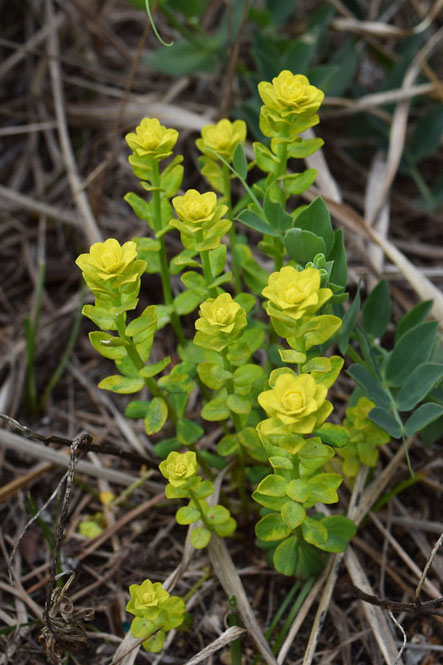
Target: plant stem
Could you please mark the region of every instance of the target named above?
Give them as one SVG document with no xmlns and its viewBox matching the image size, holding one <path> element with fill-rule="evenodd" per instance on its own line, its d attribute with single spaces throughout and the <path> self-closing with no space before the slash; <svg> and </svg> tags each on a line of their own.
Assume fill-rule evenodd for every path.
<svg viewBox="0 0 443 665">
<path fill-rule="evenodd" d="M 241 280 L 239 267 L 237 263 L 235 250 L 237 242 L 235 226 L 233 220 L 229 233 L 230 244 L 232 259 L 232 267 L 235 293 L 237 294 L 241 292 Z M 223 164 L 222 168 L 223 176 L 223 191 L 228 207 L 227 217 L 231 220 L 232 212 L 232 198 L 231 191 L 230 172 L 227 165 Z"/>
<path fill-rule="evenodd" d="M 214 280 L 211 267 L 209 256 L 209 250 L 204 250 L 200 252 L 204 276 L 207 286 L 211 285 Z M 209 290 L 210 296 L 217 299 L 217 288 L 212 286 Z"/>
<path fill-rule="evenodd" d="M 237 638 L 230 643 L 231 665 L 241 665 L 242 660 L 241 655 L 241 638 Z M 238 617 L 237 608 L 236 597 L 232 596 L 229 600 L 230 611 L 227 618 L 227 623 L 229 627 L 234 626 L 239 626 L 239 621 Z"/>
<path fill-rule="evenodd" d="M 170 279 L 169 269 L 165 245 L 164 236 L 159 237 L 160 246 L 160 250 L 159 254 L 163 294 L 165 305 L 172 307 L 171 318 L 171 324 L 180 343 L 184 345 L 186 341 L 180 319 L 173 307 L 173 297 Z M 157 160 L 152 159 L 151 165 L 152 169 L 151 184 L 156 188 L 152 192 L 152 199 L 154 212 L 153 219 L 154 229 L 156 234 L 162 230 L 160 183 L 159 166 Z"/>
</svg>

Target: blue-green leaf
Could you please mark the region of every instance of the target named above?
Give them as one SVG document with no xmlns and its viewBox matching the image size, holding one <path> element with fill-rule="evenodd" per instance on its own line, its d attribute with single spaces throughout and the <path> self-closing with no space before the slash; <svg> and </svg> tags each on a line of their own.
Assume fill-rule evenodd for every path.
<svg viewBox="0 0 443 665">
<path fill-rule="evenodd" d="M 249 227 L 266 235 L 270 235 L 274 237 L 279 237 L 280 235 L 279 231 L 273 229 L 272 226 L 256 213 L 253 211 L 248 209 L 243 211 L 238 215 L 236 219 L 244 224 Z"/>
<path fill-rule="evenodd" d="M 440 417 L 443 413 L 443 406 L 435 403 L 429 402 L 420 406 L 409 418 L 404 427 L 405 435 L 407 436 L 411 436 L 424 428 Z"/>
<path fill-rule="evenodd" d="M 416 326 L 403 335 L 391 353 L 387 363 L 385 376 L 390 385 L 395 386 L 399 386 L 404 382 L 415 367 L 427 361 L 431 353 L 435 335 L 438 327 L 438 322 L 434 321 L 422 323 Z"/>
<path fill-rule="evenodd" d="M 243 146 L 240 142 L 235 149 L 233 156 L 233 164 L 234 168 L 243 180 L 247 177 L 247 160 Z"/>
<path fill-rule="evenodd" d="M 367 334 L 372 338 L 378 338 L 382 336 L 388 327 L 391 317 L 391 298 L 388 284 L 386 280 L 381 280 L 371 292 L 363 307 L 362 318 L 363 327 Z"/>
<path fill-rule="evenodd" d="M 368 416 L 370 420 L 390 434 L 394 438 L 401 438 L 402 431 L 399 424 L 388 411 L 378 407 L 373 408 Z"/>
<path fill-rule="evenodd" d="M 348 372 L 354 380 L 365 393 L 376 405 L 389 411 L 391 407 L 390 399 L 380 383 L 362 366 L 354 363 L 349 369 Z"/>
<path fill-rule="evenodd" d="M 412 409 L 421 401 L 422 401 L 434 386 L 443 376 L 443 364 L 439 363 L 424 363 L 414 369 L 403 384 L 396 398 L 396 402 L 400 411 L 408 411 Z"/>
</svg>

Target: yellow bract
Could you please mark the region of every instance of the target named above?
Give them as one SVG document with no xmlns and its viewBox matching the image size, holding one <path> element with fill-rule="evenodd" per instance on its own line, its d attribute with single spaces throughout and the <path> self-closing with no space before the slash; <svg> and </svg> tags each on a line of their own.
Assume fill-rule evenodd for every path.
<svg viewBox="0 0 443 665">
<path fill-rule="evenodd" d="M 332 410 L 332 405 L 326 401 L 327 387 L 317 383 L 310 374 L 295 375 L 291 370 L 279 372 L 274 384 L 271 373 L 270 381 L 273 386 L 272 390 L 261 393 L 258 397 L 258 401 L 267 414 L 269 418 L 277 421 L 274 425 L 282 424 L 288 427 L 289 431 L 300 434 L 310 434 L 314 429 L 322 424 Z"/>
<path fill-rule="evenodd" d="M 202 128 L 201 133 L 202 137 L 196 140 L 196 145 L 201 152 L 214 158 L 215 156 L 208 149 L 215 151 L 228 161 L 232 161 L 233 155 L 237 145 L 245 143 L 247 130 L 246 123 L 242 120 L 236 120 L 233 123 L 227 119 L 222 119 L 215 125 L 208 125 Z"/>
<path fill-rule="evenodd" d="M 218 248 L 220 244 L 220 239 L 231 227 L 232 222 L 222 218 L 229 208 L 225 205 L 217 205 L 217 195 L 213 192 L 201 194 L 196 190 L 190 189 L 182 196 L 173 197 L 172 202 L 179 219 L 171 219 L 169 223 L 180 231 L 182 243 L 188 249 L 193 249 L 200 251 Z"/>
<path fill-rule="evenodd" d="M 197 474 L 198 468 L 197 460 L 195 452 L 191 451 L 188 451 L 183 454 L 176 452 L 169 453 L 168 457 L 160 463 L 159 468 L 164 477 L 166 478 L 173 487 L 181 487 L 191 478 Z"/>
<path fill-rule="evenodd" d="M 223 293 L 216 298 L 210 298 L 203 302 L 199 310 L 200 318 L 196 321 L 195 326 L 197 330 L 212 336 L 216 336 L 220 334 L 228 335 L 232 338 L 236 337 L 246 325 L 246 312 L 239 304 L 232 299 L 231 295 L 227 293 Z"/>
<path fill-rule="evenodd" d="M 94 292 L 100 284 L 110 282 L 109 286 L 116 288 L 137 281 L 146 268 L 146 262 L 137 259 L 137 251 L 135 242 L 129 241 L 122 245 L 115 239 L 111 238 L 102 243 L 94 243 L 91 247 L 89 253 L 82 254 L 77 258 L 76 263 L 82 271 L 86 282 L 90 288 Z"/>
<path fill-rule="evenodd" d="M 150 620 L 155 619 L 159 612 L 162 604 L 169 598 L 169 593 L 163 589 L 160 582 L 153 583 L 147 578 L 141 585 L 133 584 L 129 588 L 131 599 L 126 607 L 127 611 Z"/>
<path fill-rule="evenodd" d="M 266 108 L 284 118 L 291 118 L 291 116 L 297 116 L 303 118 L 307 118 L 316 114 L 324 98 L 324 93 L 314 86 L 310 85 L 308 78 L 303 75 L 295 75 L 287 70 L 283 70 L 277 77 L 273 78 L 272 83 L 266 82 L 260 82 L 257 88 Z"/>
<path fill-rule="evenodd" d="M 311 316 L 332 296 L 332 291 L 328 288 L 320 288 L 321 278 L 319 270 L 315 268 L 308 268 L 299 272 L 291 266 L 285 266 L 281 270 L 270 275 L 267 286 L 263 289 L 262 293 L 268 300 L 267 311 L 269 315 L 278 318 L 278 313 L 283 312 L 285 320 L 291 319 L 297 321 L 306 315 Z"/>
<path fill-rule="evenodd" d="M 142 157 L 148 156 L 160 160 L 170 155 L 178 137 L 178 132 L 174 129 L 169 129 L 160 124 L 158 118 L 144 118 L 136 129 L 136 132 L 127 134 L 125 138 L 129 146 L 137 156 Z"/>
</svg>

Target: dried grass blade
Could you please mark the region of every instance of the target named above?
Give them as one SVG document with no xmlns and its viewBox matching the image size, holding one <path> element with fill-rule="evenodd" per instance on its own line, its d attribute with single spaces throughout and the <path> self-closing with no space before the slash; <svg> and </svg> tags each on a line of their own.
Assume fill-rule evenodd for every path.
<svg viewBox="0 0 443 665">
<path fill-rule="evenodd" d="M 214 641 L 185 663 L 184 665 L 196 665 L 200 663 L 217 651 L 232 642 L 245 632 L 245 629 L 235 626 L 231 626 Z"/>
<path fill-rule="evenodd" d="M 237 603 L 238 610 L 244 625 L 268 665 L 277 665 L 277 661 L 273 655 L 257 621 L 248 600 L 242 583 L 233 563 L 224 541 L 220 538 L 213 535 L 208 548 L 209 556 L 215 572 L 228 597 L 235 595 Z"/>
</svg>

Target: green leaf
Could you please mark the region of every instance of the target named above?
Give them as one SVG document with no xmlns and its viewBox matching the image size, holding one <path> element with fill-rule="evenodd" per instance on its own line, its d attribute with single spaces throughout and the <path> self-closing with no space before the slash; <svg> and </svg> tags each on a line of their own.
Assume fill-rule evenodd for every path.
<svg viewBox="0 0 443 665">
<path fill-rule="evenodd" d="M 176 42 L 167 48 L 160 48 L 153 53 L 147 60 L 147 64 L 151 68 L 176 77 L 183 76 L 196 72 L 203 72 L 210 71 L 214 68 L 215 64 L 213 53 L 199 44 L 189 41 L 176 41 Z"/>
<path fill-rule="evenodd" d="M 204 405 L 201 411 L 201 416 L 206 420 L 215 422 L 228 419 L 230 416 L 230 412 L 226 404 L 227 395 L 225 394 L 216 398 L 215 398 Z"/>
<path fill-rule="evenodd" d="M 132 636 L 138 639 L 144 638 L 155 630 L 155 626 L 151 620 L 141 617 L 137 617 L 132 620 L 131 626 L 131 632 Z"/>
<path fill-rule="evenodd" d="M 118 375 L 112 375 L 102 380 L 98 385 L 99 389 L 107 390 L 121 394 L 131 394 L 140 391 L 144 385 L 143 379 L 139 378 L 134 378 Z"/>
<path fill-rule="evenodd" d="M 227 247 L 225 244 L 221 243 L 219 247 L 215 249 L 208 252 L 209 259 L 211 267 L 211 272 L 213 277 L 217 277 L 223 270 L 225 266 L 226 260 L 226 255 Z"/>
<path fill-rule="evenodd" d="M 344 242 L 344 238 L 343 229 L 339 229 L 333 233 L 334 243 L 332 249 L 327 256 L 328 260 L 332 260 L 333 264 L 330 275 L 330 284 L 335 284 L 345 289 L 347 282 L 347 263 L 346 252 Z"/>
<path fill-rule="evenodd" d="M 326 251 L 328 254 L 334 245 L 334 236 L 329 212 L 323 200 L 319 196 L 297 215 L 296 220 L 297 227 L 303 230 L 308 231 L 322 238 L 326 247 Z M 314 253 L 310 259 L 314 257 Z"/>
<path fill-rule="evenodd" d="M 214 529 L 217 535 L 221 537 L 227 537 L 231 535 L 235 532 L 237 524 L 235 520 L 230 516 L 229 519 L 224 522 L 220 524 L 215 526 Z"/>
<path fill-rule="evenodd" d="M 368 416 L 371 421 L 380 427 L 387 432 L 394 438 L 400 439 L 402 431 L 400 425 L 393 417 L 389 412 L 382 408 L 378 407 L 372 409 Z"/>
<path fill-rule="evenodd" d="M 218 364 L 210 362 L 204 362 L 197 365 L 197 370 L 200 380 L 208 387 L 214 390 L 218 390 L 224 386 L 226 382 L 232 378 L 232 373 L 222 367 Z"/>
<path fill-rule="evenodd" d="M 208 289 L 205 279 L 202 275 L 193 271 L 185 272 L 181 277 L 181 281 L 185 284 L 184 285 L 203 299 L 207 297 Z"/>
<path fill-rule="evenodd" d="M 312 261 L 316 254 L 326 252 L 326 246 L 324 240 L 313 232 L 297 228 L 292 228 L 285 234 L 284 243 L 290 257 L 295 261 L 302 264 Z"/>
<path fill-rule="evenodd" d="M 349 433 L 344 427 L 330 423 L 326 423 L 312 433 L 316 436 L 319 436 L 323 442 L 327 444 L 336 448 L 340 448 L 344 446 L 348 443 L 349 437 Z"/>
<path fill-rule="evenodd" d="M 228 521 L 231 516 L 229 511 L 224 506 L 216 505 L 209 508 L 205 516 L 207 520 L 211 525 L 218 526 Z"/>
<path fill-rule="evenodd" d="M 214 487 L 213 483 L 207 480 L 205 480 L 200 483 L 200 485 L 192 490 L 194 495 L 197 499 L 204 499 L 211 495 L 214 491 Z"/>
<path fill-rule="evenodd" d="M 256 213 L 252 210 L 246 209 L 239 214 L 236 219 L 245 225 L 265 235 L 269 235 L 275 237 L 279 237 L 280 235 L 279 231 L 273 229 L 271 225 Z"/>
<path fill-rule="evenodd" d="M 397 325 L 395 337 L 395 344 L 397 344 L 401 337 L 410 330 L 420 323 L 424 322 L 429 313 L 432 308 L 433 301 L 431 300 L 421 302 L 400 319 Z"/>
<path fill-rule="evenodd" d="M 236 147 L 233 156 L 233 166 L 239 175 L 241 179 L 245 180 L 247 175 L 247 160 L 243 146 L 240 142 Z"/>
<path fill-rule="evenodd" d="M 291 576 L 295 574 L 298 561 L 298 554 L 299 550 L 297 538 L 296 536 L 290 536 L 277 546 L 273 554 L 273 562 L 277 571 L 286 576 Z"/>
<path fill-rule="evenodd" d="M 169 199 L 176 195 L 181 185 L 183 179 L 184 169 L 182 165 L 176 164 L 172 169 L 168 169 L 161 173 L 160 178 L 160 186 L 163 191 L 165 197 Z"/>
<path fill-rule="evenodd" d="M 299 472 L 301 478 L 312 475 L 315 471 L 321 467 L 334 456 L 334 450 L 329 446 L 323 444 L 319 438 L 310 438 L 298 453 L 299 461 Z"/>
<path fill-rule="evenodd" d="M 152 209 L 149 203 L 136 194 L 131 192 L 125 195 L 124 199 L 131 207 L 138 218 L 147 222 L 151 222 L 152 218 Z"/>
<path fill-rule="evenodd" d="M 241 395 L 247 395 L 253 388 L 255 382 L 261 379 L 264 379 L 264 369 L 258 365 L 249 363 L 236 369 L 233 376 L 235 391 Z"/>
<path fill-rule="evenodd" d="M 188 525 L 195 522 L 201 518 L 201 514 L 199 510 L 191 506 L 185 506 L 178 509 L 176 513 L 176 520 L 178 524 L 183 525 Z"/>
<path fill-rule="evenodd" d="M 222 456 L 228 456 L 234 454 L 240 450 L 240 447 L 237 436 L 233 434 L 224 436 L 217 444 L 217 453 Z"/>
<path fill-rule="evenodd" d="M 386 280 L 381 280 L 371 292 L 363 307 L 362 316 L 362 321 L 363 327 L 370 338 L 374 339 L 382 337 L 386 330 L 391 320 L 391 299 L 389 287 Z"/>
<path fill-rule="evenodd" d="M 257 142 L 253 142 L 252 146 L 253 146 L 256 162 L 258 167 L 263 171 L 267 173 L 276 173 L 279 167 L 280 163 L 278 158 L 265 146 L 261 143 Z"/>
<path fill-rule="evenodd" d="M 331 338 L 341 325 L 341 319 L 333 315 L 325 315 L 327 314 L 314 316 L 303 325 L 303 333 L 305 340 L 306 350 L 310 349 L 313 346 L 321 344 Z M 332 373 L 334 373 L 339 365 L 332 369 Z"/>
<path fill-rule="evenodd" d="M 197 423 L 192 421 L 185 418 L 183 418 L 178 421 L 177 426 L 177 438 L 185 445 L 190 445 L 196 442 L 204 435 L 204 431 L 202 427 Z"/>
<path fill-rule="evenodd" d="M 182 444 L 176 437 L 172 437 L 164 440 L 158 443 L 153 446 L 153 451 L 155 455 L 163 459 L 164 459 L 168 456 L 170 452 L 177 452 L 181 448 Z"/>
<path fill-rule="evenodd" d="M 251 411 L 252 405 L 251 400 L 238 394 L 232 394 L 227 397 L 226 404 L 230 411 L 236 414 L 242 415 L 246 415 Z"/>
<path fill-rule="evenodd" d="M 379 382 L 361 365 L 353 364 L 348 370 L 349 375 L 352 377 L 357 384 L 372 401 L 381 408 L 389 411 L 391 407 L 389 396 Z"/>
<path fill-rule="evenodd" d="M 240 293 L 233 299 L 248 313 L 254 308 L 257 303 L 257 299 L 253 294 L 247 293 Z"/>
<path fill-rule="evenodd" d="M 119 338 L 109 334 L 109 333 L 98 331 L 89 332 L 89 339 L 92 345 L 100 354 L 109 359 L 116 360 L 126 357 L 127 353 L 124 341 Z"/>
<path fill-rule="evenodd" d="M 256 491 L 263 495 L 274 497 L 286 497 L 286 489 L 288 484 L 288 480 L 281 476 L 276 474 L 272 474 L 265 477 L 259 484 Z"/>
<path fill-rule="evenodd" d="M 396 398 L 397 407 L 401 411 L 408 411 L 413 409 L 418 403 L 424 399 L 434 386 L 438 382 L 443 378 L 443 364 L 437 363 L 424 363 L 414 369 L 404 382 Z"/>
<path fill-rule="evenodd" d="M 136 237 L 131 240 L 136 243 L 138 258 L 143 260 L 147 263 L 145 271 L 146 273 L 153 274 L 161 272 L 160 257 L 160 249 L 161 245 L 159 240 L 143 237 L 142 238 Z"/>
<path fill-rule="evenodd" d="M 399 386 L 404 382 L 415 367 L 427 361 L 431 353 L 434 340 L 438 325 L 437 321 L 423 323 L 416 326 L 403 335 L 392 351 L 389 357 L 386 368 L 385 377 L 389 384 L 393 386 Z"/>
<path fill-rule="evenodd" d="M 318 547 L 322 549 L 327 542 L 328 534 L 327 528 L 320 522 L 311 518 L 307 517 L 302 526 L 302 531 L 304 539 L 309 543 Z"/>
<path fill-rule="evenodd" d="M 150 378 L 154 376 L 163 370 L 171 362 L 171 358 L 168 356 L 162 360 L 152 364 L 148 365 L 143 368 L 139 370 L 139 375 L 144 378 Z"/>
<path fill-rule="evenodd" d="M 162 397 L 155 397 L 149 404 L 147 413 L 144 422 L 145 430 L 148 435 L 154 434 L 161 430 L 167 420 L 168 414 L 168 408 L 166 403 Z"/>
<path fill-rule="evenodd" d="M 349 342 L 351 336 L 355 327 L 359 313 L 361 300 L 360 295 L 360 280 L 359 282 L 354 300 L 347 310 L 342 320 L 342 325 L 338 332 L 337 339 L 340 352 L 344 355 L 346 352 Z"/>
<path fill-rule="evenodd" d="M 279 514 L 273 513 L 275 514 L 269 514 L 264 517 L 256 524 L 255 531 L 258 538 L 266 542 L 280 540 L 290 535 L 291 531 L 290 527 L 285 523 Z"/>
<path fill-rule="evenodd" d="M 293 195 L 300 195 L 309 189 L 316 179 L 318 173 L 316 169 L 311 168 L 299 173 L 291 174 L 284 177 L 284 188 L 287 193 Z M 299 220 L 297 217 L 297 224 Z"/>
<path fill-rule="evenodd" d="M 288 149 L 288 157 L 298 159 L 302 159 L 311 155 L 321 148 L 324 144 L 323 139 L 319 138 L 313 138 L 311 139 L 302 139 L 299 141 L 289 144 Z"/>
<path fill-rule="evenodd" d="M 443 406 L 432 402 L 428 402 L 420 406 L 410 417 L 407 421 L 404 427 L 405 435 L 407 436 L 411 436 L 433 422 L 443 414 Z"/>
<path fill-rule="evenodd" d="M 283 363 L 304 363 L 306 360 L 306 354 L 295 350 L 289 349 L 278 349 L 278 352 Z"/>
<path fill-rule="evenodd" d="M 188 314 L 192 312 L 197 308 L 201 301 L 201 297 L 193 291 L 186 289 L 177 295 L 174 299 L 174 309 L 179 316 Z"/>
<path fill-rule="evenodd" d="M 256 490 L 252 493 L 252 497 L 254 501 L 268 509 L 276 511 L 280 511 L 283 504 L 287 501 L 287 497 L 272 497 L 262 494 Z"/>
<path fill-rule="evenodd" d="M 143 339 L 148 335 L 153 335 L 155 332 L 157 322 L 156 309 L 156 305 L 146 307 L 140 316 L 132 320 L 125 330 L 125 334 L 129 337 L 132 337 L 134 342 L 137 343 Z"/>
<path fill-rule="evenodd" d="M 306 512 L 302 506 L 298 503 L 293 501 L 288 501 L 284 503 L 281 509 L 281 516 L 284 521 L 291 529 L 295 529 L 302 524 L 306 517 Z"/>
<path fill-rule="evenodd" d="M 85 305 L 82 309 L 82 314 L 86 317 L 93 321 L 100 329 L 105 330 L 117 330 L 117 326 L 115 320 L 115 316 L 109 313 L 109 311 L 92 305 Z"/>
<path fill-rule="evenodd" d="M 132 419 L 141 419 L 145 417 L 147 411 L 148 405 L 148 401 L 138 400 L 134 400 L 129 402 L 125 410 L 125 416 Z"/>
<path fill-rule="evenodd" d="M 264 210 L 267 221 L 271 225 L 273 229 L 277 230 L 282 233 L 293 226 L 293 217 L 287 213 L 283 205 L 280 201 L 272 201 L 268 193 L 264 200 Z"/>
<path fill-rule="evenodd" d="M 161 651 L 163 647 L 165 640 L 166 635 L 164 630 L 159 630 L 157 632 L 143 642 L 142 645 L 145 650 L 150 653 L 157 653 Z"/>
<path fill-rule="evenodd" d="M 334 515 L 323 518 L 320 523 L 327 529 L 327 539 L 325 544 L 320 548 L 326 551 L 335 553 L 342 552 L 345 550 L 350 539 L 355 535 L 357 528 L 353 521 L 346 517 L 341 515 Z"/>
<path fill-rule="evenodd" d="M 195 549 L 202 549 L 206 547 L 209 543 L 211 539 L 211 531 L 205 527 L 198 527 L 193 529 L 190 536 L 190 541 L 192 545 Z"/>
</svg>

